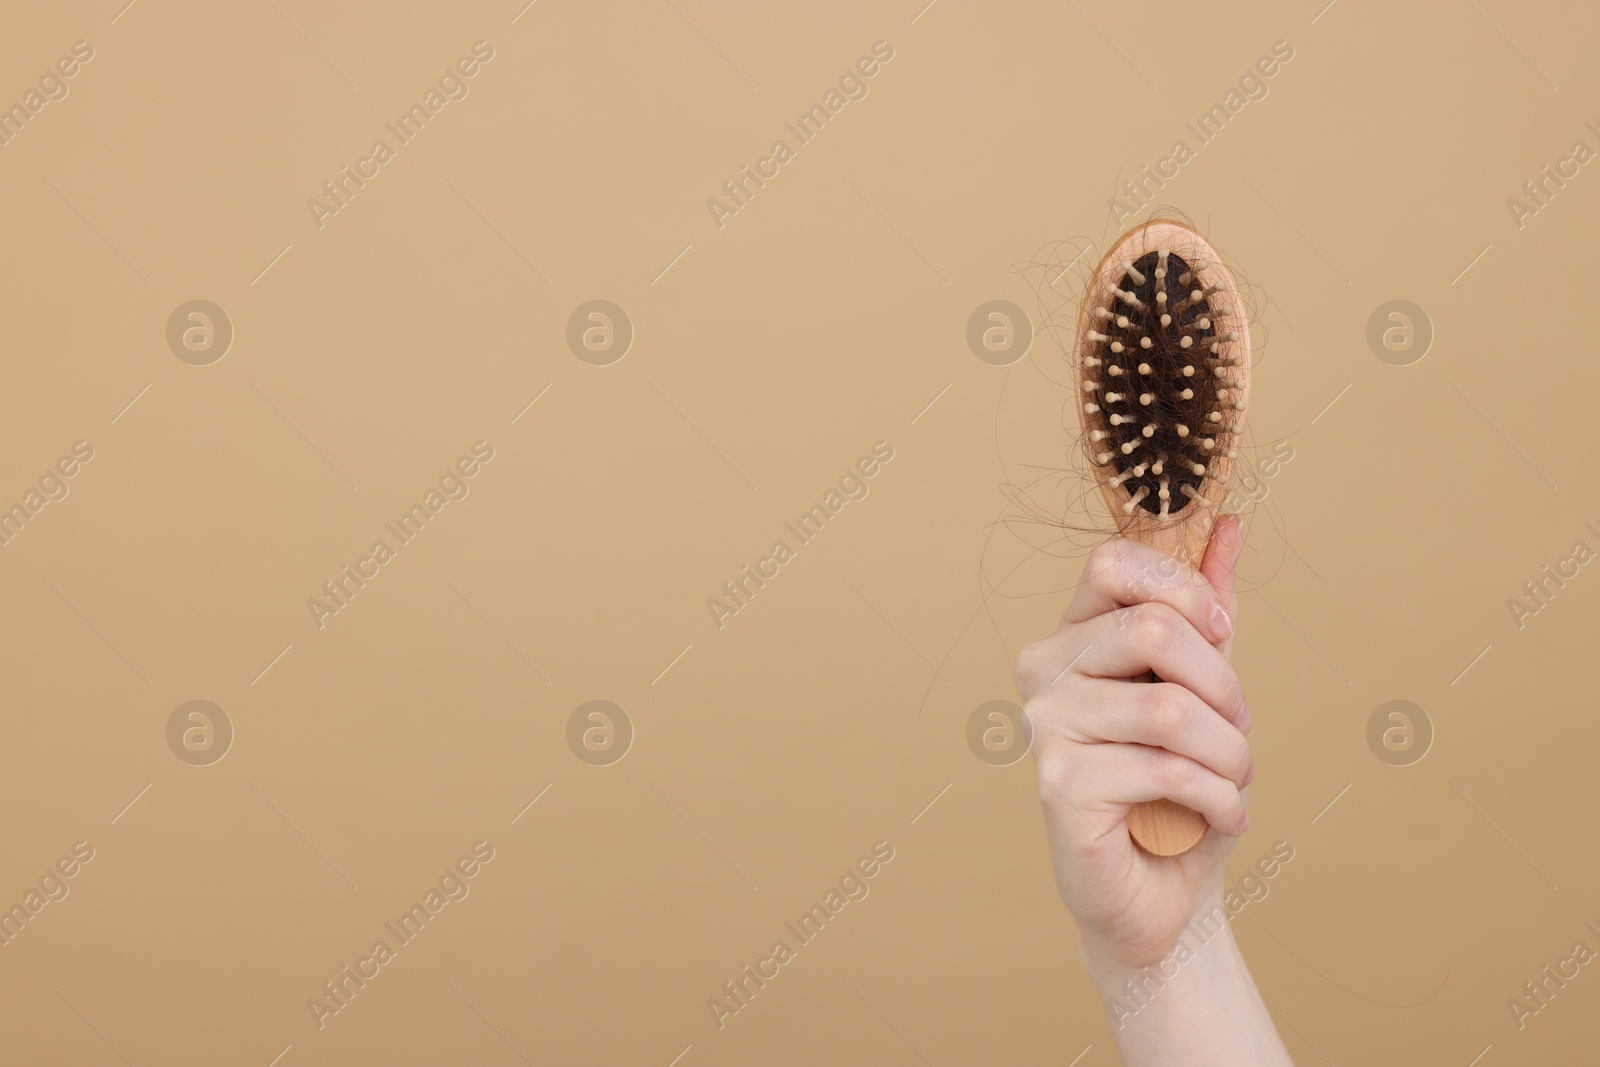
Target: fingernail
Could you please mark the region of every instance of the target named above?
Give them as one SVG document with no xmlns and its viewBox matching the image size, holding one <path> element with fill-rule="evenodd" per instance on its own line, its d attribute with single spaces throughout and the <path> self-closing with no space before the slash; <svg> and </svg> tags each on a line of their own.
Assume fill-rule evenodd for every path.
<svg viewBox="0 0 1600 1067">
<path fill-rule="evenodd" d="M 1254 762 L 1252 760 L 1240 784 L 1241 789 L 1248 786 L 1253 781 L 1256 772 Z"/>
<path fill-rule="evenodd" d="M 1227 613 L 1219 603 L 1214 603 L 1211 613 L 1210 624 L 1214 641 L 1225 641 L 1233 634 L 1233 624 Z"/>
<path fill-rule="evenodd" d="M 1238 834 L 1242 835 L 1248 831 L 1250 827 L 1250 817 L 1247 810 L 1243 815 L 1239 825 Z"/>
<path fill-rule="evenodd" d="M 1246 702 L 1242 707 L 1238 722 L 1238 727 L 1243 734 L 1248 735 L 1252 726 L 1253 718 Z"/>
<path fill-rule="evenodd" d="M 1242 519 L 1236 519 L 1233 531 L 1234 545 L 1232 562 L 1236 564 L 1239 557 L 1242 552 L 1243 544 L 1243 540 Z"/>
</svg>

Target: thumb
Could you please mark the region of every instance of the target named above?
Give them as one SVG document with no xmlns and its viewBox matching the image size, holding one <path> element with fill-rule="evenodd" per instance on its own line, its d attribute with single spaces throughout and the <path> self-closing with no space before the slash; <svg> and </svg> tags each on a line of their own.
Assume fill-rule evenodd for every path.
<svg viewBox="0 0 1600 1067">
<path fill-rule="evenodd" d="M 1207 547 L 1200 569 L 1202 575 L 1212 587 L 1236 628 L 1238 623 L 1236 581 L 1236 564 L 1243 545 L 1242 518 L 1236 515 L 1226 515 L 1217 522 Z M 1231 638 L 1222 646 L 1225 653 L 1231 651 Z"/>
</svg>

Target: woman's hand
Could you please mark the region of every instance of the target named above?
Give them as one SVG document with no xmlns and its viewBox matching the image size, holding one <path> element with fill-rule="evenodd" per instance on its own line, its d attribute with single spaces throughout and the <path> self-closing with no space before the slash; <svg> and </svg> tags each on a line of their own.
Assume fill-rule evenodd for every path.
<svg viewBox="0 0 1600 1067">
<path fill-rule="evenodd" d="M 1097 547 L 1056 633 L 1023 649 L 1015 675 L 1025 703 L 1057 885 L 1082 930 L 1084 959 L 1093 967 L 1139 968 L 1165 957 L 1191 919 L 1221 903 L 1224 862 L 1236 838 L 1248 828 L 1245 789 L 1255 773 L 1247 741 L 1251 717 L 1229 655 L 1237 608 L 1233 569 L 1242 543 L 1241 520 L 1231 515 L 1219 520 L 1199 572 L 1133 540 L 1113 539 Z M 1179 858 L 1158 858 L 1142 851 L 1130 837 L 1125 820 L 1133 803 L 1167 797 L 1204 815 L 1212 830 L 1195 849 Z M 1164 681 L 1145 681 L 1151 671 Z"/>
</svg>

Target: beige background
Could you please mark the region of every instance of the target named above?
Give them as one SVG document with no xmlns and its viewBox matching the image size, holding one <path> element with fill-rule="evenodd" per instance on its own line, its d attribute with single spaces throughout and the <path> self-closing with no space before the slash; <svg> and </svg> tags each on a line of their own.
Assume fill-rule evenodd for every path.
<svg viewBox="0 0 1600 1067">
<path fill-rule="evenodd" d="M 1254 446 L 1295 449 L 1251 512 L 1238 658 L 1256 716 L 1253 829 L 1234 854 L 1234 876 L 1281 840 L 1296 854 L 1235 926 L 1297 1063 L 1551 1064 L 1590 1054 L 1600 978 L 1589 966 L 1519 1032 L 1505 1003 L 1600 920 L 1592 815 L 1600 738 L 1589 681 L 1599 580 L 1585 569 L 1519 631 L 1506 604 L 1600 520 L 1593 461 L 1593 255 L 1600 178 L 1587 167 L 1519 230 L 1505 202 L 1600 120 L 1587 5 L 1311 3 L 1129 9 L 1126 5 L 830 4 L 777 11 L 714 0 L 366 5 L 110 3 L 10 6 L 0 40 L 0 100 L 17 101 L 80 39 L 95 56 L 0 154 L 7 382 L 0 431 L 0 499 L 9 507 L 80 439 L 96 455 L 0 554 L 6 739 L 0 747 L 0 899 L 14 903 L 78 840 L 96 855 L 0 954 L 8 1062 L 93 1064 L 616 1063 L 1114 1064 L 1117 1056 L 1049 875 L 1030 762 L 986 766 L 964 740 L 973 708 L 1009 697 L 1015 651 L 1052 628 L 1092 540 L 1019 519 L 1040 511 L 1082 528 L 1107 523 L 1076 472 L 1060 350 L 1043 326 L 1027 359 L 995 368 L 967 349 L 966 318 L 984 300 L 1010 299 L 1041 315 L 1024 265 L 1055 241 L 1115 237 L 1105 205 L 1119 177 L 1155 161 L 1278 40 L 1295 56 L 1160 195 L 1204 228 L 1256 288 Z M 880 839 L 896 850 L 870 889 L 720 1031 L 705 1004 Z M 471 887 L 319 1031 L 305 1003 L 480 839 L 496 850 Z M 880 439 L 896 451 L 869 488 L 720 631 L 705 604 Z M 496 458 L 321 631 L 305 604 L 479 439 Z M 869 87 L 719 231 L 704 204 L 881 39 L 895 50 Z M 495 58 L 321 230 L 305 204 L 480 39 Z M 637 333 L 625 359 L 604 368 L 580 362 L 563 340 L 573 309 L 599 297 L 623 306 Z M 586 766 L 564 739 L 573 708 L 602 697 L 623 707 L 637 735 L 621 763 Z M 1368 750 L 1366 720 L 1391 698 L 1419 704 L 1437 735 L 1425 760 L 1396 768 Z M 1424 360 L 1390 367 L 1367 348 L 1367 318 L 1392 298 L 1420 304 L 1437 334 Z M 237 733 L 224 760 L 192 767 L 167 748 L 167 718 L 193 698 L 220 704 Z M 167 349 L 166 320 L 192 298 L 220 304 L 236 334 L 221 362 L 191 367 Z"/>
</svg>

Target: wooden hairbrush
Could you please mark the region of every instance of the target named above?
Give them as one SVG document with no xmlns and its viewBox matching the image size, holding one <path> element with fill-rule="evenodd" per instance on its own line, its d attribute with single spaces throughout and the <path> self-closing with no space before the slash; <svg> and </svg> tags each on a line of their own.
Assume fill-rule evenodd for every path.
<svg viewBox="0 0 1600 1067">
<path fill-rule="evenodd" d="M 1195 568 L 1200 565 L 1236 460 L 1249 389 L 1250 345 L 1247 317 L 1234 278 L 1210 244 L 1192 228 L 1169 220 L 1152 220 L 1119 239 L 1100 262 L 1088 284 L 1079 313 L 1077 355 L 1084 442 L 1093 471 L 1121 535 L 1157 549 Z M 1168 799 L 1135 804 L 1128 816 L 1129 833 L 1144 850 L 1158 856 L 1178 856 L 1197 846 L 1208 828 L 1203 816 Z"/>
</svg>

